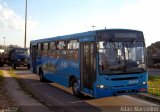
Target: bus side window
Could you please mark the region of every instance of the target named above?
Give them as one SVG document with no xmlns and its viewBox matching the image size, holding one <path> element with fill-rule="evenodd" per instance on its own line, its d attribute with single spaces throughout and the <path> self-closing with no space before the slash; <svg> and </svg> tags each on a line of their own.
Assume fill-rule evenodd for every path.
<svg viewBox="0 0 160 112">
<path fill-rule="evenodd" d="M 56 42 L 50 42 L 49 45 L 49 57 L 54 58 L 56 57 Z"/>
<path fill-rule="evenodd" d="M 38 43 L 37 48 L 38 49 L 37 52 L 37 56 L 42 56 L 42 44 L 40 43 Z"/>
<path fill-rule="evenodd" d="M 67 59 L 69 60 L 78 61 L 78 54 L 79 44 L 78 40 L 69 40 L 67 46 Z"/>
<path fill-rule="evenodd" d="M 57 45 L 58 48 L 57 53 L 57 58 L 60 58 L 65 59 L 66 57 L 66 42 L 64 41 L 59 41 Z"/>
<path fill-rule="evenodd" d="M 43 49 L 42 54 L 43 56 L 47 56 L 48 54 L 48 43 L 43 43 Z"/>
<path fill-rule="evenodd" d="M 75 50 L 74 57 L 74 61 L 78 61 L 78 50 Z"/>
</svg>

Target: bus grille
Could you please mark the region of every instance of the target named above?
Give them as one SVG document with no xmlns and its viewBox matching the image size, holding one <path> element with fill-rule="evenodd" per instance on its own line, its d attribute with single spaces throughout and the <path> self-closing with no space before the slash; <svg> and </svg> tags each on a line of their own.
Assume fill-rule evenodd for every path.
<svg viewBox="0 0 160 112">
<path fill-rule="evenodd" d="M 125 78 L 114 78 L 110 79 L 113 81 L 122 80 L 131 80 L 138 79 L 138 77 L 129 77 Z"/>
<path fill-rule="evenodd" d="M 112 86 L 113 89 L 118 89 L 128 87 L 137 86 L 137 84 L 131 84 L 129 85 L 122 85 L 116 86 Z"/>
</svg>

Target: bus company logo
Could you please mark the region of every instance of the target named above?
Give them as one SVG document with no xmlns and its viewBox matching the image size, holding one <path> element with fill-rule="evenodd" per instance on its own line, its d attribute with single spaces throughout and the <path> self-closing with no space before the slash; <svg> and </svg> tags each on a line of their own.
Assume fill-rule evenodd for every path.
<svg viewBox="0 0 160 112">
<path fill-rule="evenodd" d="M 121 78 L 128 78 L 132 76 L 126 75 L 120 75 Z"/>
<path fill-rule="evenodd" d="M 129 80 L 129 84 L 137 84 L 138 82 L 138 80 Z"/>
<path fill-rule="evenodd" d="M 71 63 L 71 66 L 75 68 L 78 68 L 79 66 L 79 64 L 77 63 Z"/>
</svg>

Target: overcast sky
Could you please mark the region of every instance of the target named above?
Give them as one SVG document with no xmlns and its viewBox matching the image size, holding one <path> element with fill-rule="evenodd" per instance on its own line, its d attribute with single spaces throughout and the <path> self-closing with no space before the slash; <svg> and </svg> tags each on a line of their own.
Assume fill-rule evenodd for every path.
<svg viewBox="0 0 160 112">
<path fill-rule="evenodd" d="M 146 41 L 147 46 L 155 42 L 160 40 L 160 10 L 160 0 L 28 0 L 28 18 L 27 41 L 27 46 L 29 46 L 29 41 L 41 38 L 51 37 L 82 32 L 92 30 L 92 25 L 96 25 L 95 30 L 107 28 L 121 28 L 134 29 L 143 31 Z M 25 0 L 0 0 L 0 44 L 4 44 L 4 36 L 6 45 L 14 44 L 19 45 L 23 47 L 24 41 L 24 32 L 25 4 Z"/>
</svg>

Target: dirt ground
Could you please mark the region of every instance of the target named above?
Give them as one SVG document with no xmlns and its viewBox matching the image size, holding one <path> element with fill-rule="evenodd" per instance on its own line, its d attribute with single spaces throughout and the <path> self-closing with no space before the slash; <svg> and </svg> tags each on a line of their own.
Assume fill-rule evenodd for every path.
<svg viewBox="0 0 160 112">
<path fill-rule="evenodd" d="M 4 76 L 3 78 L 1 73 L 0 76 L 0 112 L 7 110 L 6 111 L 8 110 L 12 110 L 17 108 L 17 105 L 8 94 L 7 92 L 7 88 L 5 86 Z"/>
<path fill-rule="evenodd" d="M 15 79 L 11 76 L 9 74 L 7 71 L 8 70 L 3 70 L 3 72 L 0 72 L 1 74 L 0 73 L 1 78 L 0 83 L 0 112 L 51 112 L 51 110 L 46 107 L 35 99 L 23 91 L 23 90 Z M 2 76 L 3 73 L 3 78 Z"/>
</svg>

